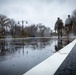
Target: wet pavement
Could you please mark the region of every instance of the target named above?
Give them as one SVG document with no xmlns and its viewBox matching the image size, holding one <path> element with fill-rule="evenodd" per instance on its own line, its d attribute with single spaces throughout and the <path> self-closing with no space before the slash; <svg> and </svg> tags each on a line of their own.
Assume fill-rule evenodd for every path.
<svg viewBox="0 0 76 75">
<path fill-rule="evenodd" d="M 57 42 L 57 40 L 53 39 L 45 39 L 41 38 L 39 39 L 35 38 L 25 39 L 18 39 L 6 38 L 1 40 L 0 41 L 0 75 L 21 75 L 29 70 L 35 66 L 40 63 L 44 60 L 51 56 L 52 55 L 56 52 L 54 47 Z"/>
<path fill-rule="evenodd" d="M 75 45 L 67 57 L 58 69 L 55 73 L 54 75 L 76 75 L 76 43 Z"/>
<path fill-rule="evenodd" d="M 51 56 L 62 48 L 69 43 L 66 42 L 68 41 L 63 41 L 65 40 L 61 41 L 56 39 L 46 38 L 32 38 L 24 39 L 18 38 L 20 39 L 16 38 L 18 39 L 8 38 L 4 38 L 6 39 L 1 39 L 0 42 L 0 75 L 21 75 L 25 73 L 40 63 L 46 59 Z"/>
</svg>

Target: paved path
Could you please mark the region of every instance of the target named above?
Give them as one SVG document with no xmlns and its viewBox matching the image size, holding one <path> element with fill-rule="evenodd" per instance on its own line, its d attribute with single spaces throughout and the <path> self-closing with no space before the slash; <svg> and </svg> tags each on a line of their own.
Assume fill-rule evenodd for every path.
<svg viewBox="0 0 76 75">
<path fill-rule="evenodd" d="M 75 45 L 67 57 L 58 69 L 54 75 L 76 75 L 76 43 Z"/>
</svg>

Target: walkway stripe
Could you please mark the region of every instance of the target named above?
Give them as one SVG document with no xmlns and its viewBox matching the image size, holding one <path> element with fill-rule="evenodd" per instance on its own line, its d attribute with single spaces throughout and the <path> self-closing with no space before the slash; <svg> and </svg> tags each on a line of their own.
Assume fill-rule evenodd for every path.
<svg viewBox="0 0 76 75">
<path fill-rule="evenodd" d="M 63 48 L 59 51 L 54 54 L 39 64 L 24 74 L 22 75 L 54 75 L 54 74 L 62 63 L 68 55 L 74 46 L 76 42 L 76 40 L 75 40 Z"/>
</svg>

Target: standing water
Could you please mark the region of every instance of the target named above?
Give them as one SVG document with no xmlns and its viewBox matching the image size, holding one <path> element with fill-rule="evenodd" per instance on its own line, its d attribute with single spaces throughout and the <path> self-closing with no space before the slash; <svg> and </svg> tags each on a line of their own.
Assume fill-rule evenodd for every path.
<svg viewBox="0 0 76 75">
<path fill-rule="evenodd" d="M 23 39 L 13 39 L 9 38 L 8 40 L 7 38 L 5 39 L 0 40 L 0 75 L 21 75 L 29 70 L 44 60 L 54 54 L 57 50 L 61 49 L 64 45 L 63 46 L 61 42 L 60 44 L 57 40 L 57 39 L 39 38 L 41 39 L 37 38 Z"/>
</svg>

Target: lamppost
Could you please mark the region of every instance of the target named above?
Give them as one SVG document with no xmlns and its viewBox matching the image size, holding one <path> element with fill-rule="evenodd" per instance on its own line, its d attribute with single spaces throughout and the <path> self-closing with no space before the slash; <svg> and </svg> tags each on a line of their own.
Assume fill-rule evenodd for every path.
<svg viewBox="0 0 76 75">
<path fill-rule="evenodd" d="M 28 22 L 23 20 L 22 21 L 18 21 L 18 25 L 19 24 L 21 23 L 22 27 L 22 37 L 24 34 L 24 23 L 28 24 Z"/>
</svg>

